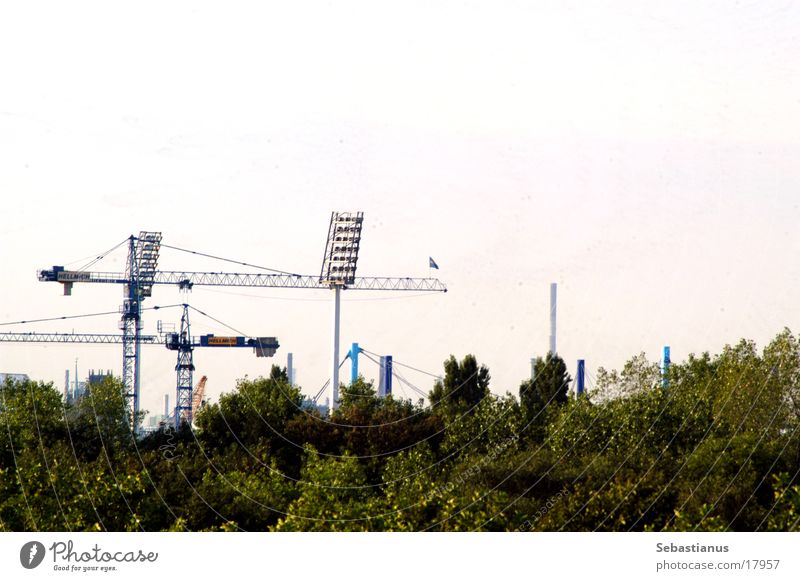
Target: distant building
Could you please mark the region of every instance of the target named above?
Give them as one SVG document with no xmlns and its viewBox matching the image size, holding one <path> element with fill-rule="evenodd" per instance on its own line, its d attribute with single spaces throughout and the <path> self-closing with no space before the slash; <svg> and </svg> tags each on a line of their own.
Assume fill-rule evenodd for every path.
<svg viewBox="0 0 800 581">
<path fill-rule="evenodd" d="M 65 379 L 64 396 L 66 403 L 73 404 L 79 399 L 84 396 L 88 387 L 101 383 L 107 378 L 112 377 L 110 369 L 105 372 L 101 370 L 90 370 L 86 381 L 78 381 L 78 375 L 77 364 L 76 366 L 74 379 L 70 382 L 70 374 L 69 370 L 65 370 Z"/>
<path fill-rule="evenodd" d="M 161 423 L 168 421 L 168 416 L 156 414 L 148 415 L 148 420 L 147 425 L 157 429 Z"/>
<path fill-rule="evenodd" d="M 100 369 L 96 373 L 93 369 L 89 371 L 88 382 L 89 386 L 101 383 L 106 379 L 112 377 L 112 373 L 111 370 L 107 370 L 104 374 Z"/>
<path fill-rule="evenodd" d="M 301 408 L 308 410 L 315 410 L 319 412 L 322 416 L 327 416 L 329 412 L 329 401 L 327 397 L 324 404 L 319 404 L 314 402 L 314 400 L 306 396 L 305 395 L 301 404 Z"/>
<path fill-rule="evenodd" d="M 171 427 L 173 423 L 167 415 L 153 414 L 147 416 L 146 420 L 141 427 L 141 431 L 146 434 L 148 434 L 156 432 L 163 427 Z"/>
<path fill-rule="evenodd" d="M 82 381 L 73 381 L 69 388 L 65 390 L 65 397 L 66 403 L 70 404 L 74 404 L 77 400 L 83 397 L 86 393 L 87 383 Z"/>
<path fill-rule="evenodd" d="M 0 373 L 0 384 L 5 383 L 8 378 L 14 381 L 19 382 L 29 381 L 29 377 L 27 374 L 5 373 Z"/>
</svg>

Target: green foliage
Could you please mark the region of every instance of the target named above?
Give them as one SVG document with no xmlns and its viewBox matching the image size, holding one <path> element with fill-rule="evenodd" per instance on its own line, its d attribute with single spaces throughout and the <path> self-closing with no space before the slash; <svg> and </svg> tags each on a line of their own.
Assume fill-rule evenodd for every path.
<svg viewBox="0 0 800 581">
<path fill-rule="evenodd" d="M 768 515 L 766 530 L 779 532 L 796 531 L 800 525 L 800 485 L 791 483 L 793 479 L 786 472 L 772 475 L 774 487 L 774 503 Z"/>
<path fill-rule="evenodd" d="M 370 521 L 373 515 L 373 505 L 369 502 L 375 494 L 367 481 L 363 468 L 355 457 L 349 456 L 337 458 L 321 458 L 314 449 L 307 446 L 305 460 L 301 474 L 301 481 L 298 485 L 300 495 L 287 509 L 288 516 L 280 520 L 274 530 L 281 531 L 370 531 Z"/>
<path fill-rule="evenodd" d="M 134 442 L 129 411 L 121 381 L 115 378 L 107 377 L 98 383 L 87 386 L 85 393 L 66 414 L 66 423 L 72 435 L 72 440 L 77 452 L 84 458 L 94 458 L 103 453 L 113 455 L 125 450 L 133 448 Z M 141 418 L 137 418 L 137 424 L 141 423 Z"/>
<path fill-rule="evenodd" d="M 567 391 L 571 378 L 567 371 L 566 365 L 562 358 L 549 352 L 545 358 L 537 357 L 534 363 L 534 378 L 523 381 L 519 388 L 519 397 L 521 409 L 528 429 L 526 435 L 527 439 L 540 442 L 544 434 L 544 429 L 552 415 L 553 408 L 568 401 Z"/>
<path fill-rule="evenodd" d="M 598 369 L 596 390 L 598 398 L 604 399 L 627 396 L 656 387 L 662 381 L 659 363 L 648 361 L 644 353 L 640 353 L 627 362 L 621 371 L 612 370 L 608 371 L 602 367 Z"/>
<path fill-rule="evenodd" d="M 319 414 L 288 381 L 285 370 L 274 366 L 268 377 L 243 380 L 197 414 L 196 429 L 166 427 L 144 438 L 134 439 L 120 382 L 114 378 L 93 386 L 75 405 L 66 405 L 51 384 L 8 381 L 0 387 L 0 530 L 5 531 L 168 531 L 470 531 L 474 530 L 567 531 L 785 531 L 800 528 L 800 340 L 785 329 L 760 352 L 752 342 L 742 341 L 713 356 L 706 352 L 672 364 L 665 389 L 658 364 L 639 354 L 617 371 L 598 370 L 597 383 L 581 398 L 569 397 L 567 365 L 553 354 L 535 363 L 535 379 L 521 382 L 518 397 L 489 392 L 489 371 L 472 355 L 444 362 L 444 377 L 432 387 L 429 406 L 391 396 L 378 399 L 374 386 L 362 378 L 341 388 L 340 406 L 330 414 Z"/>
<path fill-rule="evenodd" d="M 293 447 L 285 436 L 287 424 L 300 413 L 303 399 L 299 389 L 289 384 L 285 374 L 278 368 L 273 366 L 270 378 L 246 379 L 238 381 L 234 391 L 221 396 L 219 402 L 203 406 L 198 412 L 196 419 L 200 439 L 206 447 L 216 449 L 231 446 L 242 446 L 246 448 L 259 443 L 266 443 L 275 451 Z"/>
<path fill-rule="evenodd" d="M 571 380 L 566 364 L 562 358 L 556 354 L 548 353 L 544 359 L 537 357 L 534 366 L 534 378 L 528 381 L 531 388 L 520 392 L 520 400 L 524 408 L 528 408 L 534 401 L 539 405 L 562 404 L 566 402 L 568 387 Z"/>
<path fill-rule="evenodd" d="M 440 405 L 458 410 L 470 410 L 489 394 L 489 384 L 490 376 L 488 368 L 483 365 L 479 366 L 476 357 L 470 354 L 459 363 L 452 354 L 444 363 L 445 375 L 443 381 L 437 381 L 429 396 L 429 400 L 433 406 Z"/>
<path fill-rule="evenodd" d="M 60 395 L 51 385 L 33 381 L 15 381 L 8 379 L 4 384 L 0 384 L 0 435 L 0 460 L 2 466 L 13 465 L 15 450 L 20 451 L 41 446 L 47 447 L 65 438 L 66 434 L 64 423 L 64 410 Z"/>
</svg>

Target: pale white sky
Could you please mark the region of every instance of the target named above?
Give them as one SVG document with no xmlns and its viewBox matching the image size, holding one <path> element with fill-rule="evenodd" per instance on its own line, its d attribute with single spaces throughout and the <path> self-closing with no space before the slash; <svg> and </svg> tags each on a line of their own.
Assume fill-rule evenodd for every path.
<svg viewBox="0 0 800 581">
<path fill-rule="evenodd" d="M 62 297 L 59 285 L 38 283 L 35 270 L 93 255 L 142 230 L 162 230 L 166 243 L 302 273 L 318 273 L 331 210 L 364 210 L 365 224 L 359 275 L 427 275 L 427 256 L 435 257 L 450 293 L 428 296 L 346 293 L 342 339 L 434 372 L 448 355 L 474 353 L 491 368 L 495 392 L 514 391 L 529 372 L 529 357 L 548 348 L 548 283 L 559 282 L 559 351 L 570 363 L 584 356 L 589 369 L 618 366 L 640 350 L 657 360 L 661 345 L 670 343 L 675 360 L 693 351 L 717 349 L 744 336 L 763 344 L 784 326 L 799 330 L 799 263 L 800 7 L 788 2 L 370 2 L 139 2 L 127 9 L 108 2 L 0 2 L 0 192 L 2 202 L 0 322 L 118 309 L 122 288 L 77 284 L 72 297 Z M 188 302 L 249 334 L 279 336 L 278 364 L 292 351 L 305 392 L 316 393 L 328 373 L 331 303 L 325 292 L 197 288 Z M 120 346 L 44 346 L 2 343 L 0 369 L 62 383 L 66 367 L 120 369 Z M 197 374 L 208 374 L 210 396 L 230 388 L 237 377 L 262 374 L 269 366 L 246 351 L 196 351 Z M 144 359 L 143 407 L 160 411 L 163 392 L 174 398 L 174 353 L 149 346 Z M 79 321 L 5 327 L 1 330 L 116 332 L 117 316 Z M 164 250 L 161 268 L 237 269 Z M 177 290 L 158 287 L 148 305 L 182 302 Z M 145 330 L 153 333 L 158 318 L 175 320 L 176 312 L 146 313 Z M 219 325 L 195 316 L 195 332 L 228 333 Z M 428 390 L 429 379 L 409 372 L 408 379 Z M 122 270 L 121 253 L 102 268 Z M 366 377 L 376 376 L 372 364 L 363 363 Z"/>
</svg>

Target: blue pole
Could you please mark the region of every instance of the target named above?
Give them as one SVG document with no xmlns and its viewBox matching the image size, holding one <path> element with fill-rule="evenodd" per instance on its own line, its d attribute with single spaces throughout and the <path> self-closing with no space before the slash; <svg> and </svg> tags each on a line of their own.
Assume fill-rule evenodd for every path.
<svg viewBox="0 0 800 581">
<path fill-rule="evenodd" d="M 668 374 L 671 361 L 670 354 L 670 346 L 663 346 L 662 369 L 662 387 L 666 389 L 669 385 L 669 379 Z"/>
<path fill-rule="evenodd" d="M 584 393 L 585 362 L 586 361 L 580 358 L 577 362 L 577 383 L 576 388 L 578 397 Z"/>
<path fill-rule="evenodd" d="M 392 392 L 392 356 L 388 354 L 385 358 L 385 395 L 390 395 Z"/>
<path fill-rule="evenodd" d="M 354 342 L 351 347 L 350 355 L 351 361 L 351 384 L 356 382 L 358 379 L 358 354 L 360 353 L 360 349 L 358 343 Z"/>
</svg>

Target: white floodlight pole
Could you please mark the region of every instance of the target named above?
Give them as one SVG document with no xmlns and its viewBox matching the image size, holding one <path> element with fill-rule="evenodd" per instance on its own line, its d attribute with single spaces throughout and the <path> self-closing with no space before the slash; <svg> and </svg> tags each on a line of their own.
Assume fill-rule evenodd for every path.
<svg viewBox="0 0 800 581">
<path fill-rule="evenodd" d="M 339 391 L 339 352 L 340 330 L 340 309 L 341 285 L 334 285 L 334 303 L 333 326 L 333 348 L 332 361 L 331 390 L 332 394 L 330 408 L 331 411 L 338 407 Z"/>
<path fill-rule="evenodd" d="M 557 352 L 556 347 L 556 328 L 557 324 L 556 320 L 557 316 L 557 283 L 551 283 L 550 290 L 550 353 L 555 356 Z"/>
<path fill-rule="evenodd" d="M 332 367 L 330 380 L 331 398 L 329 410 L 333 411 L 338 407 L 339 393 L 339 371 L 340 313 L 341 291 L 355 282 L 355 275 L 363 218 L 363 212 L 332 212 L 325 252 L 320 277 L 320 283 L 329 285 L 334 291 L 333 342 Z"/>
</svg>

